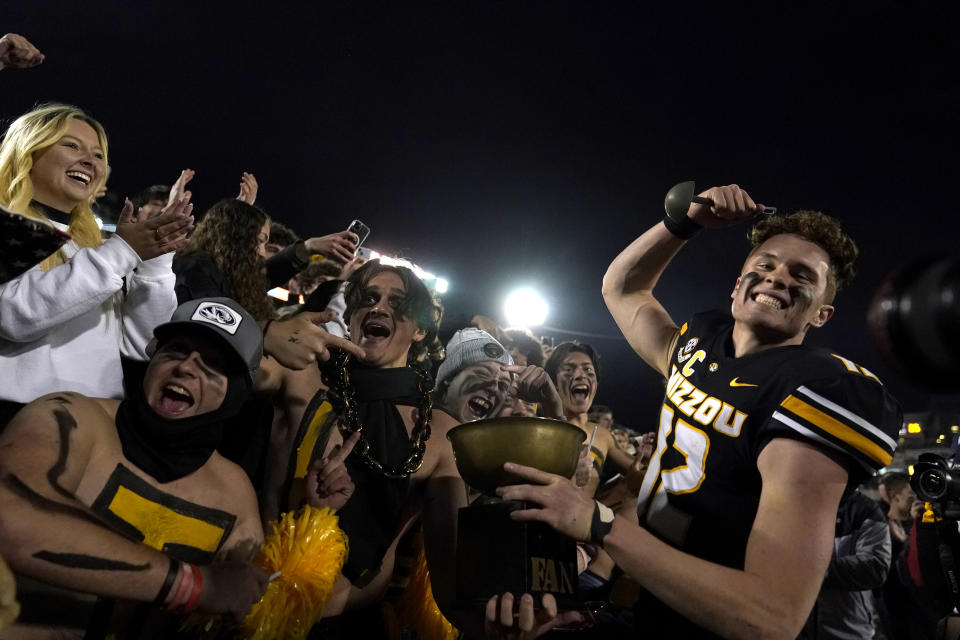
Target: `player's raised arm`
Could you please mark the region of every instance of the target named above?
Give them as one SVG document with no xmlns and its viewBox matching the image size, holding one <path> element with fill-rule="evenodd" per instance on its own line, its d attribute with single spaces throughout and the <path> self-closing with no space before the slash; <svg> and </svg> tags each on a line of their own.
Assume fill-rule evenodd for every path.
<svg viewBox="0 0 960 640">
<path fill-rule="evenodd" d="M 701 227 L 719 227 L 731 225 L 753 216 L 760 210 L 747 193 L 734 184 L 723 187 L 714 187 L 699 195 L 712 199 L 715 205 L 691 204 L 687 214 L 687 224 L 680 224 L 667 220 L 658 223 L 635 240 L 614 259 L 604 276 L 602 291 L 607 307 L 633 349 L 652 367 L 666 377 L 668 373 L 667 362 L 679 329 L 668 313 L 653 295 L 653 290 L 666 267 L 691 236 Z"/>
</svg>

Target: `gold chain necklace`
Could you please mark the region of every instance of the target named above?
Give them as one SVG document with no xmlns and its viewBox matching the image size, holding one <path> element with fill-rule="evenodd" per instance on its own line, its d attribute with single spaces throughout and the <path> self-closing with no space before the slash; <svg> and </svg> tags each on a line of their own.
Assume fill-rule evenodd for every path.
<svg viewBox="0 0 960 640">
<path fill-rule="evenodd" d="M 411 436 L 412 444 L 410 452 L 402 463 L 393 469 L 385 469 L 382 463 L 371 455 L 369 443 L 363 434 L 364 425 L 360 424 L 357 409 L 356 393 L 351 384 L 347 365 L 350 360 L 350 354 L 341 352 L 337 357 L 338 386 L 341 408 L 341 418 L 345 431 L 351 433 L 360 432 L 360 438 L 353 450 L 368 467 L 390 479 L 406 479 L 421 468 L 427 442 L 431 434 L 430 424 L 432 416 L 432 395 L 433 383 L 427 373 L 417 366 L 410 366 L 418 376 L 421 399 L 417 421 Z"/>
</svg>

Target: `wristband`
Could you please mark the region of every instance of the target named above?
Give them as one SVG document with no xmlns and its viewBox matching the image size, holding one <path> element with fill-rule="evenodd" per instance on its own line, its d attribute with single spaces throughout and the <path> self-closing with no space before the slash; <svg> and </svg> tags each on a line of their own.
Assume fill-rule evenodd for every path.
<svg viewBox="0 0 960 640">
<path fill-rule="evenodd" d="M 668 215 L 666 215 L 663 220 L 664 225 L 670 233 L 678 238 L 685 240 L 689 239 L 702 229 L 703 227 L 684 214 L 681 220 L 676 220 Z"/>
<path fill-rule="evenodd" d="M 168 611 L 176 612 L 186 601 L 189 596 L 193 575 L 189 568 L 190 564 L 181 564 L 178 571 L 178 580 L 175 588 L 167 600 L 165 607 Z"/>
<path fill-rule="evenodd" d="M 604 537 L 609 534 L 612 528 L 615 515 L 613 511 L 608 507 L 595 500 L 595 506 L 591 522 L 590 531 L 590 542 L 602 547 Z"/>
<path fill-rule="evenodd" d="M 162 585 L 154 601 L 156 603 L 162 605 L 166 603 L 169 593 L 175 582 L 176 578 L 180 572 L 181 564 L 178 560 L 169 557 L 169 569 Z"/>
<path fill-rule="evenodd" d="M 180 612 L 186 614 L 192 612 L 197 606 L 203 585 L 203 578 L 199 568 L 194 565 L 188 565 L 192 571 L 193 575 L 192 588 L 188 599 L 185 605 L 180 608 Z"/>
</svg>

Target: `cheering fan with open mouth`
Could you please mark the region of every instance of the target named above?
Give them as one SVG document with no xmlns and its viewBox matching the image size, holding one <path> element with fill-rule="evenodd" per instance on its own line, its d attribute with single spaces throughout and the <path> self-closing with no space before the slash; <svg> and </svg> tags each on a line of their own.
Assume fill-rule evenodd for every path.
<svg viewBox="0 0 960 640">
<path fill-rule="evenodd" d="M 176 306 L 171 268 L 172 252 L 181 247 L 192 224 L 187 200 L 170 203 L 164 213 L 147 221 L 134 213 L 132 204 L 126 203 L 115 235 L 104 242 L 89 203 L 106 180 L 108 151 L 106 133 L 100 124 L 77 107 L 55 104 L 41 106 L 17 118 L 8 128 L 0 145 L 0 207 L 36 222 L 37 245 L 28 261 L 8 249 L 11 244 L 19 252 L 30 246 L 16 244 L 14 236 L 5 235 L 4 255 L 13 269 L 4 275 L 15 277 L 0 286 L 0 301 L 3 311 L 0 328 L 0 378 L 19 382 L 0 390 L 0 424 L 5 424 L 21 405 L 53 391 L 72 391 L 96 397 L 120 398 L 122 394 L 121 355 L 143 360 L 154 327 L 169 318 Z M 58 232 L 69 232 L 70 239 L 57 250 L 55 244 L 66 238 Z M 22 227 L 24 220 L 9 219 Z"/>
</svg>

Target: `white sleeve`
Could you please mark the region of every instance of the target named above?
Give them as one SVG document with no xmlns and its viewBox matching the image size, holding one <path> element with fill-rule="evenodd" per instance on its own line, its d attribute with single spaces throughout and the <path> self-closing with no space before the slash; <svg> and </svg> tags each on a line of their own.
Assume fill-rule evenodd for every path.
<svg viewBox="0 0 960 640">
<path fill-rule="evenodd" d="M 337 291 L 332 297 L 325 310 L 337 312 L 337 317 L 333 320 L 322 325 L 326 331 L 331 334 L 340 337 L 349 338 L 349 333 L 348 328 L 344 321 L 343 316 L 346 307 L 346 303 L 344 294 L 346 283 L 344 282 L 339 287 Z"/>
<path fill-rule="evenodd" d="M 153 330 L 157 325 L 169 321 L 177 306 L 177 300 L 175 292 L 175 275 L 172 270 L 173 252 L 143 262 L 127 280 L 127 294 L 123 304 L 123 333 L 121 345 L 121 355 L 139 360 L 147 360 L 146 347 L 153 336 Z"/>
<path fill-rule="evenodd" d="M 0 339 L 16 342 L 29 342 L 39 339 L 52 330 L 100 305 L 123 287 L 123 277 L 141 263 L 139 256 L 121 237 L 113 236 L 98 247 L 81 249 L 65 263 L 44 271 L 37 266 L 18 277 L 0 286 Z"/>
</svg>

